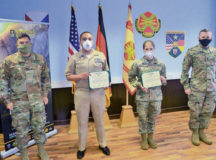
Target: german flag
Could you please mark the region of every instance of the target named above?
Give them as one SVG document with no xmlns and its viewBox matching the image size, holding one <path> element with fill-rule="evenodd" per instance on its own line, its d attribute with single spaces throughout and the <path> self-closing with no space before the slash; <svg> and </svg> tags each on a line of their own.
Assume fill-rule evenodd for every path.
<svg viewBox="0 0 216 160">
<path fill-rule="evenodd" d="M 103 20 L 102 10 L 102 6 L 100 5 L 98 6 L 99 10 L 98 11 L 99 21 L 97 33 L 96 47 L 96 51 L 97 50 L 103 53 L 106 58 L 108 65 L 109 67 L 109 60 L 107 44 L 105 30 Z M 111 87 L 105 90 L 106 106 L 107 107 L 111 106 L 110 105 L 110 98 L 112 95 Z"/>
</svg>

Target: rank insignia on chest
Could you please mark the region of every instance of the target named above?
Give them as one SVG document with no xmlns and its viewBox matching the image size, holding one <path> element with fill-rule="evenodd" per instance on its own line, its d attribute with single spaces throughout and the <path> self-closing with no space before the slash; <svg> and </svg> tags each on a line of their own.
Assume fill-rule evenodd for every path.
<svg viewBox="0 0 216 160">
<path fill-rule="evenodd" d="M 183 51 L 184 50 L 185 38 L 185 32 L 183 31 L 167 31 L 166 34 L 166 50 L 168 51 L 169 55 L 175 58 L 179 56 Z"/>
</svg>

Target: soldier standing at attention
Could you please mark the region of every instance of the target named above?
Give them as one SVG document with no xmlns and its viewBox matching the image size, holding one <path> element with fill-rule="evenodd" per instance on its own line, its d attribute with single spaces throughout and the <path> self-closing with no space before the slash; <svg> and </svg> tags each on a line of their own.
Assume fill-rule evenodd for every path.
<svg viewBox="0 0 216 160">
<path fill-rule="evenodd" d="M 155 130 L 155 125 L 157 116 L 161 111 L 162 92 L 160 86 L 156 87 L 148 88 L 144 88 L 142 85 L 141 75 L 144 73 L 155 71 L 159 71 L 160 75 L 160 81 L 161 79 L 163 85 L 166 85 L 166 70 L 165 65 L 153 56 L 155 50 L 155 46 L 153 42 L 153 41 L 148 40 L 143 43 L 144 56 L 140 59 L 135 61 L 132 66 L 129 73 L 129 82 L 135 87 L 137 87 L 136 98 L 137 109 L 139 120 L 138 125 L 139 123 L 139 132 L 141 135 L 142 140 L 141 144 L 141 148 L 145 150 L 146 150 L 150 147 L 154 149 L 158 147 L 156 143 L 153 139 L 153 135 Z"/>
<path fill-rule="evenodd" d="M 33 134 L 35 141 L 38 146 L 38 155 L 41 160 L 49 160 L 49 157 L 47 153 L 44 148 L 44 145 L 47 139 L 44 130 L 46 121 L 45 108 L 44 104 L 48 104 L 48 93 L 51 89 L 50 80 L 49 70 L 46 63 L 45 59 L 41 55 L 31 52 L 31 46 L 32 46 L 29 35 L 24 33 L 17 37 L 17 44 L 18 52 L 10 55 L 3 60 L 0 66 L 1 80 L 1 85 L 5 88 L 1 89 L 1 94 L 3 101 L 6 105 L 7 109 L 11 110 L 12 114 L 12 125 L 16 130 L 16 140 L 17 146 L 21 153 L 21 160 L 29 160 L 27 151 L 29 126 L 31 125 L 33 130 Z M 7 90 L 10 89 L 10 92 Z"/>
<path fill-rule="evenodd" d="M 189 100 L 188 105 L 190 109 L 190 116 L 189 127 L 192 131 L 192 144 L 199 146 L 200 144 L 200 140 L 211 146 L 212 142 L 205 134 L 203 130 L 208 128 L 210 121 L 212 115 L 215 108 L 216 88 L 216 49 L 208 46 L 212 39 L 212 33 L 206 29 L 202 29 L 199 34 L 199 40 L 200 44 L 199 44 L 194 47 L 189 49 L 184 57 L 182 74 L 181 77 L 181 82 L 184 87 L 185 92 L 188 96 Z M 189 73 L 190 67 L 192 67 L 191 79 L 189 82 Z"/>
<path fill-rule="evenodd" d="M 75 105 L 75 109 L 77 113 L 78 124 L 79 142 L 79 149 L 77 153 L 77 158 L 81 160 L 84 156 L 86 149 L 87 136 L 88 128 L 88 121 L 90 109 L 91 109 L 95 123 L 98 143 L 99 143 L 99 149 L 106 155 L 110 155 L 110 151 L 106 144 L 104 125 L 105 100 L 105 95 L 104 88 L 95 89 L 89 90 L 88 79 L 90 72 L 96 72 L 109 70 L 106 59 L 103 54 L 103 53 L 96 51 L 92 48 L 93 46 L 93 35 L 89 32 L 83 32 L 80 36 L 80 43 L 82 47 L 81 51 L 71 57 L 66 68 L 65 73 L 67 80 L 72 81 L 76 81 L 76 89 L 74 97 Z"/>
</svg>

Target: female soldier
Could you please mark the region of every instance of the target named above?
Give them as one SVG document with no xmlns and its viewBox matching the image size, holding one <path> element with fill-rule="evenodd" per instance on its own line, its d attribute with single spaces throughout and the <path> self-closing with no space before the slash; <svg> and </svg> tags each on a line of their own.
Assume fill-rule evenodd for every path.
<svg viewBox="0 0 216 160">
<path fill-rule="evenodd" d="M 161 86 L 159 86 L 148 88 L 143 87 L 141 75 L 144 73 L 152 72 L 155 71 L 159 71 L 160 75 L 160 79 L 163 85 L 166 85 L 166 72 L 165 65 L 154 57 L 153 55 L 155 50 L 155 46 L 153 42 L 153 41 L 148 40 L 143 43 L 144 57 L 135 61 L 132 66 L 129 73 L 129 82 L 135 87 L 137 87 L 136 99 L 137 109 L 139 120 L 138 125 L 139 123 L 139 132 L 141 135 L 142 140 L 141 144 L 141 148 L 145 150 L 146 150 L 150 147 L 155 149 L 157 146 L 156 142 L 153 140 L 153 136 L 155 129 L 155 124 L 157 116 L 160 112 L 161 111 L 161 107 L 162 95 Z"/>
</svg>

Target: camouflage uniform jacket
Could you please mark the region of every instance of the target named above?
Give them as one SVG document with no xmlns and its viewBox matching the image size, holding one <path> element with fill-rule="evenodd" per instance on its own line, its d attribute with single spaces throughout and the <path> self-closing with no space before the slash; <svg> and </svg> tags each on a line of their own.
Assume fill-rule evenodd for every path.
<svg viewBox="0 0 216 160">
<path fill-rule="evenodd" d="M 28 101 L 31 103 L 29 104 L 34 104 L 37 100 L 43 98 L 41 97 L 47 96 L 48 92 L 51 90 L 50 79 L 50 74 L 45 60 L 42 55 L 37 54 L 33 53 L 28 57 L 24 57 L 18 52 L 11 55 L 10 55 L 3 60 L 0 66 L 0 85 L 2 88 L 0 93 L 2 97 L 5 104 L 7 104 L 11 102 L 15 103 L 19 101 Z"/>
<path fill-rule="evenodd" d="M 135 61 L 132 66 L 129 72 L 129 82 L 130 82 L 132 86 L 137 87 L 136 98 L 137 101 L 158 101 L 162 100 L 162 93 L 161 88 L 160 86 L 151 88 L 148 89 L 148 92 L 143 92 L 139 86 L 139 84 L 142 84 L 141 79 L 141 75 L 144 73 L 155 71 L 159 71 L 161 76 L 165 77 L 166 79 L 166 70 L 165 65 L 154 57 L 152 60 L 147 60 L 145 56 L 144 57 L 140 59 Z M 165 83 L 162 85 L 166 85 L 166 81 Z"/>
<path fill-rule="evenodd" d="M 204 48 L 203 48 L 199 45 L 189 49 L 186 54 L 184 58 L 183 64 L 183 68 L 181 78 L 181 82 L 184 87 L 184 89 L 189 89 L 190 87 L 192 91 L 204 92 L 209 91 L 216 91 L 216 49 L 212 47 Z M 192 67 L 191 80 L 189 84 L 189 70 L 191 66 Z"/>
<path fill-rule="evenodd" d="M 67 66 L 65 70 L 65 74 L 66 76 L 68 75 L 75 74 L 73 75 L 80 74 L 86 72 L 91 73 L 89 72 L 94 72 L 105 71 L 109 70 L 109 68 L 105 57 L 103 53 L 95 50 L 93 50 L 89 58 L 81 52 L 75 54 L 71 56 Z M 88 83 L 88 79 L 84 79 L 86 80 L 79 80 L 76 82 L 76 86 L 77 88 L 81 88 L 88 89 L 89 87 Z"/>
</svg>

